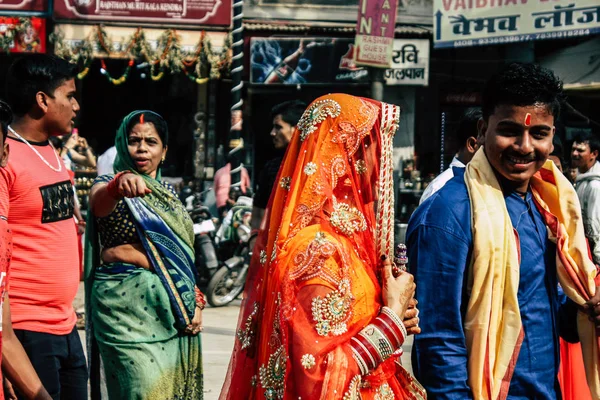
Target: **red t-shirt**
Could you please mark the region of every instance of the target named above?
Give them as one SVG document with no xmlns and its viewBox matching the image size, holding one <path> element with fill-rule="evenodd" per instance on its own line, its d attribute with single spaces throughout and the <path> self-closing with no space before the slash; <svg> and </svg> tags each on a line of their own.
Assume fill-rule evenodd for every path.
<svg viewBox="0 0 600 400">
<path fill-rule="evenodd" d="M 12 247 L 11 232 L 5 219 L 6 217 L 0 214 L 0 365 L 2 360 L 2 320 L 5 292 L 8 287 L 8 271 L 10 263 Z M 0 390 L 0 400 L 4 400 L 4 395 L 3 390 Z M 2 372 L 0 368 L 0 389 L 2 386 Z"/>
<path fill-rule="evenodd" d="M 0 215 L 6 215 L 13 235 L 13 250 L 11 264 L 11 280 L 10 297 L 13 328 L 62 335 L 70 333 L 75 325 L 76 317 L 72 304 L 76 294 L 79 282 L 77 234 L 73 221 L 73 189 L 69 175 L 61 160 L 57 160 L 54 150 L 47 142 L 39 143 L 30 142 L 40 155 L 53 167 L 62 166 L 61 172 L 54 171 L 27 145 L 17 139 L 7 138 L 11 153 L 6 168 L 0 168 Z"/>
</svg>

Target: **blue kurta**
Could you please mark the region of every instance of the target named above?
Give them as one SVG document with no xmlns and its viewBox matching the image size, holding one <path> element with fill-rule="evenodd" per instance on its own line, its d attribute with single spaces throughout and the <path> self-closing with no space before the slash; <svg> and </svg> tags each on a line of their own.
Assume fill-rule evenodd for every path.
<svg viewBox="0 0 600 400">
<path fill-rule="evenodd" d="M 472 251 L 472 243 L 470 201 L 464 179 L 464 169 L 456 169 L 454 178 L 416 210 L 409 223 L 407 238 L 410 272 L 414 274 L 417 287 L 416 297 L 419 303 L 421 334 L 416 336 L 413 351 L 413 368 L 417 378 L 427 390 L 430 399 L 473 399 L 468 383 L 467 354 L 463 325 L 468 298 L 465 284 Z M 519 236 L 521 252 L 520 278 L 518 300 L 525 334 L 509 390 L 509 399 L 561 399 L 557 378 L 559 363 L 559 333 L 569 341 L 577 341 L 576 324 L 576 309 L 573 302 L 568 301 L 558 286 L 555 261 L 556 246 L 548 240 L 546 227 L 530 193 L 524 199 L 515 192 L 504 194 L 511 221 Z"/>
</svg>

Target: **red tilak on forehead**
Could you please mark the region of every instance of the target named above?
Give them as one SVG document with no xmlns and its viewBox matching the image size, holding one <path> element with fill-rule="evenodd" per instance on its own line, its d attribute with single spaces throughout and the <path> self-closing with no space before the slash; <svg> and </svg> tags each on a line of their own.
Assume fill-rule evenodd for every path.
<svg viewBox="0 0 600 400">
<path fill-rule="evenodd" d="M 531 124 L 531 115 L 530 113 L 526 113 L 526 115 L 524 121 L 525 126 L 530 126 Z"/>
<path fill-rule="evenodd" d="M 144 124 L 145 123 L 144 119 L 144 115 L 143 112 L 140 116 L 139 122 L 140 124 Z"/>
</svg>

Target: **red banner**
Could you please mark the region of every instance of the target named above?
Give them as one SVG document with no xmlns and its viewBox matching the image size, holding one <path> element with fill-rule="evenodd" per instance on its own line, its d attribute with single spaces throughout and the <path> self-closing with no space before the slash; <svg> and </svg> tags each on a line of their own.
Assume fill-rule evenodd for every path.
<svg viewBox="0 0 600 400">
<path fill-rule="evenodd" d="M 47 0 L 0 0 L 0 11 L 31 12 L 44 12 L 48 11 L 47 6 Z"/>
<path fill-rule="evenodd" d="M 59 19 L 80 20 L 106 22 L 126 22 L 134 24 L 147 23 L 155 23 L 177 25 L 185 24 L 219 26 L 229 26 L 231 22 L 231 12 L 232 4 L 231 0 L 54 0 L 54 18 Z"/>
<path fill-rule="evenodd" d="M 10 47 L 10 53 L 46 53 L 46 20 L 42 18 L 30 18 L 31 23 L 27 25 L 21 24 L 19 18 L 9 17 L 0 17 L 0 35 L 14 34 L 14 40 Z"/>
<path fill-rule="evenodd" d="M 356 60 L 357 65 L 367 65 L 386 68 L 390 67 L 391 60 L 398 4 L 398 0 L 360 0 L 359 5 L 359 11 L 356 32 L 356 47 L 357 49 Z"/>
</svg>

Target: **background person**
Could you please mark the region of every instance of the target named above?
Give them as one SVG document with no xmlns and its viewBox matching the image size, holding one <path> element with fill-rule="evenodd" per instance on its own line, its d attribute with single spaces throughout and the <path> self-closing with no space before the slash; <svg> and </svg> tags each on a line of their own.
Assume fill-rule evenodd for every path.
<svg viewBox="0 0 600 400">
<path fill-rule="evenodd" d="M 11 65 L 6 78 L 6 94 L 14 114 L 14 121 L 9 127 L 8 141 L 11 149 L 11 156 L 6 167 L 0 170 L 0 214 L 6 215 L 13 234 L 13 254 L 11 260 L 10 297 L 12 321 L 16 336 L 20 340 L 45 388 L 54 399 L 87 399 L 87 374 L 86 361 L 79 336 L 75 327 L 76 315 L 72 305 L 79 285 L 79 268 L 76 230 L 73 223 L 74 195 L 70 177 L 62 161 L 48 141 L 50 136 L 66 135 L 71 132 L 79 106 L 75 96 L 75 67 L 58 57 L 41 54 L 31 54 L 18 59 Z"/>
<path fill-rule="evenodd" d="M 593 259 L 596 264 L 600 265 L 600 164 L 598 161 L 598 155 L 600 151 L 600 139 L 595 135 L 591 133 L 582 133 L 575 136 L 572 148 L 571 159 L 572 165 L 578 169 L 578 174 L 575 180 L 575 185 L 578 197 L 581 204 L 583 221 L 587 238 L 591 249 Z"/>
<path fill-rule="evenodd" d="M 265 211 L 281 165 L 287 147 L 296 129 L 296 126 L 306 108 L 306 103 L 296 100 L 293 100 L 284 102 L 273 107 L 271 114 L 273 125 L 270 135 L 272 138 L 274 147 L 278 153 L 277 157 L 270 160 L 265 164 L 260 173 L 257 184 L 257 188 L 253 200 L 252 220 L 251 225 L 253 230 L 258 230 L 263 219 Z"/>
<path fill-rule="evenodd" d="M 453 168 L 465 168 L 466 164 L 470 161 L 479 147 L 478 140 L 478 124 L 482 114 L 480 109 L 469 109 L 463 116 L 455 132 L 460 144 L 460 148 L 448 168 L 431 182 L 424 191 L 419 202 L 420 205 L 428 198 L 444 186 L 448 181 L 454 177 L 454 172 Z"/>
<path fill-rule="evenodd" d="M 91 323 L 88 333 L 97 341 L 105 370 L 107 388 L 110 399 L 202 399 L 203 395 L 201 340 L 203 296 L 196 286 L 193 245 L 194 237 L 192 221 L 171 186 L 161 180 L 161 166 L 167 153 L 168 133 L 167 124 L 161 116 L 151 111 L 143 110 L 133 112 L 124 118 L 117 132 L 115 143 L 117 154 L 114 166 L 117 174 L 97 177 L 90 194 L 90 216 L 86 233 L 86 291 L 87 321 Z"/>
<path fill-rule="evenodd" d="M 91 148 L 84 137 L 79 136 L 77 128 L 73 128 L 73 133 L 64 137 L 63 140 L 63 145 L 60 154 L 68 169 L 75 170 L 75 166 L 80 166 L 94 168 L 96 167 L 96 158 Z"/>
</svg>

